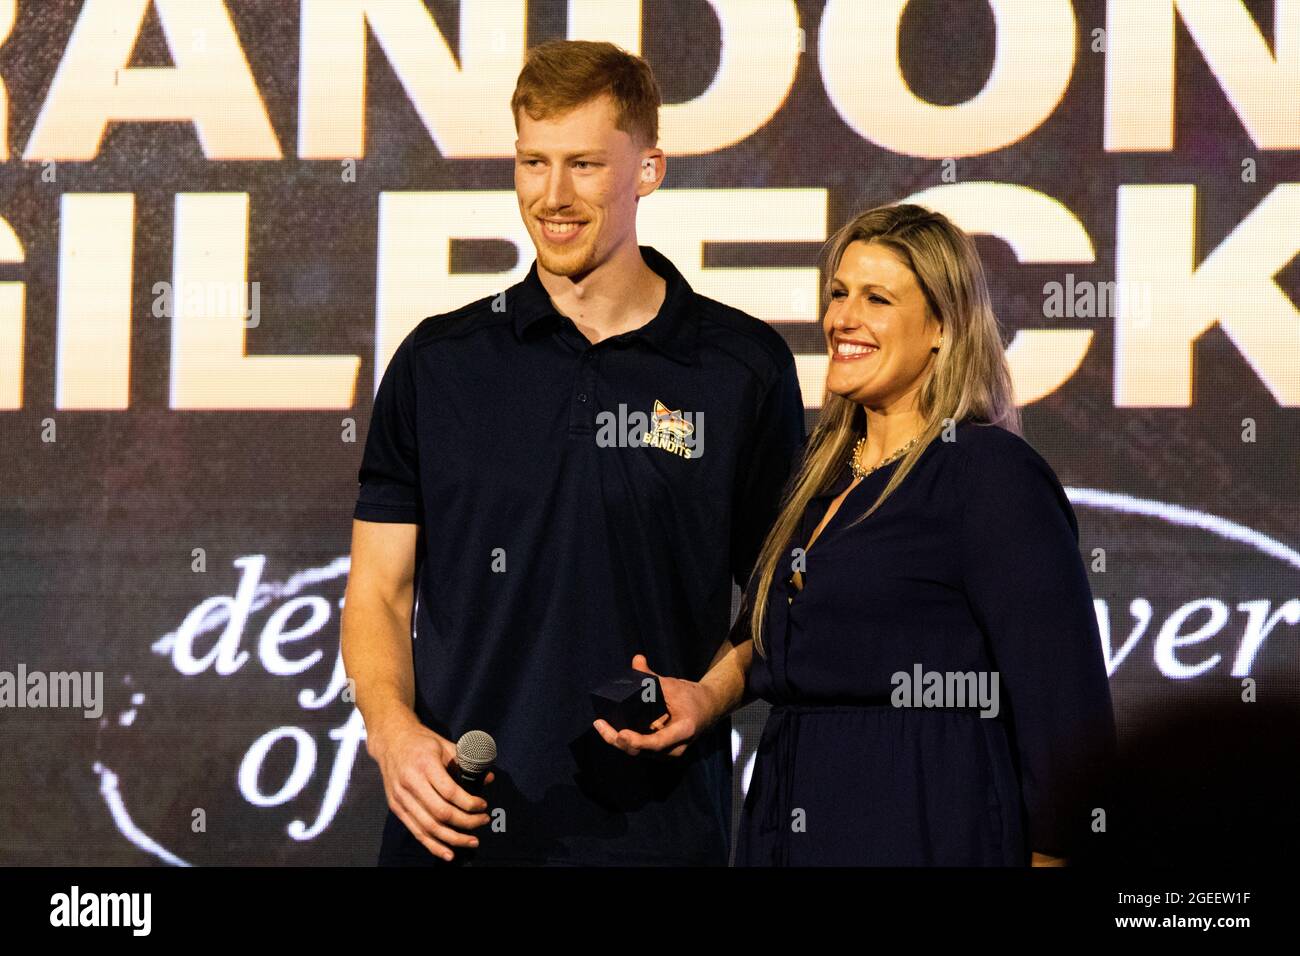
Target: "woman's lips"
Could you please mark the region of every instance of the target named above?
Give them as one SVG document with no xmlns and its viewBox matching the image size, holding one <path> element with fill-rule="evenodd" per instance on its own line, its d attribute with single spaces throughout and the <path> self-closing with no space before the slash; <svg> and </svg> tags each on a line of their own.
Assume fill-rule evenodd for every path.
<svg viewBox="0 0 1300 956">
<path fill-rule="evenodd" d="M 868 358 L 875 355 L 879 351 L 878 347 L 869 345 L 865 343 L 856 343 L 841 341 L 836 343 L 836 347 L 831 357 L 834 362 L 850 362 Z"/>
</svg>

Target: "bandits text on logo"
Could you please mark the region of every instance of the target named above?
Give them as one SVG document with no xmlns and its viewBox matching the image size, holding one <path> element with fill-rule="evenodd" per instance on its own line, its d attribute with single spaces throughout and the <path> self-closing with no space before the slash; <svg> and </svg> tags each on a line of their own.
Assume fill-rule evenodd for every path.
<svg viewBox="0 0 1300 956">
<path fill-rule="evenodd" d="M 703 456 L 703 412 L 685 413 L 680 409 L 672 409 L 657 398 L 650 414 L 638 410 L 630 412 L 626 403 L 619 403 L 617 411 L 603 410 L 596 417 L 597 430 L 596 439 L 598 447 L 651 447 L 660 449 L 687 459 L 697 459 Z"/>
</svg>

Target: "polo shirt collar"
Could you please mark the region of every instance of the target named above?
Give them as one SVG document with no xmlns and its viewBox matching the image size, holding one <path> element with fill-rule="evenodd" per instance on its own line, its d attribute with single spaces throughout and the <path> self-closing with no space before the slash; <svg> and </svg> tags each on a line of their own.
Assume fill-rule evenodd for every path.
<svg viewBox="0 0 1300 956">
<path fill-rule="evenodd" d="M 651 246 L 638 246 L 643 258 L 649 267 L 666 281 L 665 298 L 658 312 L 649 322 L 637 329 L 615 336 L 611 339 L 641 339 L 669 357 L 685 364 L 694 364 L 697 321 L 694 311 L 694 293 L 684 277 L 668 259 Z M 538 266 L 535 259 L 528 273 L 511 299 L 510 306 L 516 336 L 522 341 L 526 330 L 538 321 L 548 316 L 560 316 L 538 276 Z"/>
</svg>

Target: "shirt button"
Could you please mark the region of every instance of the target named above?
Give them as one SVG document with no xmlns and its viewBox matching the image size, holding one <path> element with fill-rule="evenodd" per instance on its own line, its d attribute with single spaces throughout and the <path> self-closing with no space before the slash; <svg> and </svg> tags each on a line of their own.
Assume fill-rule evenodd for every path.
<svg viewBox="0 0 1300 956">
<path fill-rule="evenodd" d="M 587 395 L 584 393 L 579 393 L 577 397 L 579 403 L 585 404 L 587 401 Z"/>
</svg>

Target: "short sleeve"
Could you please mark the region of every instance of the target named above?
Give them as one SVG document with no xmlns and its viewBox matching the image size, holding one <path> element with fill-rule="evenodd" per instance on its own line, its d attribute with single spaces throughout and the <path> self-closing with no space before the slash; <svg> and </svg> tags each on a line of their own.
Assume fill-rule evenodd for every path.
<svg viewBox="0 0 1300 956">
<path fill-rule="evenodd" d="M 1101 804 L 1115 749 L 1114 719 L 1096 615 L 1086 570 L 1079 552 L 1077 519 L 1062 486 L 1049 465 L 1021 438 L 998 428 L 996 435 L 971 435 L 966 442 L 961 547 L 963 578 L 972 613 L 985 635 L 997 671 L 1002 710 L 1009 713 L 1012 740 L 1028 819 L 1027 849 L 1055 856 L 1073 856 L 1089 833 L 1093 808 Z"/>
<path fill-rule="evenodd" d="M 780 375 L 770 383 L 760 401 L 752 431 L 738 457 L 731 520 L 731 559 L 733 579 L 742 590 L 746 589 L 763 541 L 778 516 L 784 490 L 801 454 L 805 438 L 803 401 L 794 360 L 790 356 Z M 743 643 L 745 633 L 737 627 L 732 627 L 731 643 Z"/>
<path fill-rule="evenodd" d="M 412 355 L 413 331 L 399 345 L 383 375 L 375 398 L 358 477 L 360 487 L 353 518 L 366 521 L 423 524 L 423 509 L 420 491 L 414 370 Z"/>
</svg>

